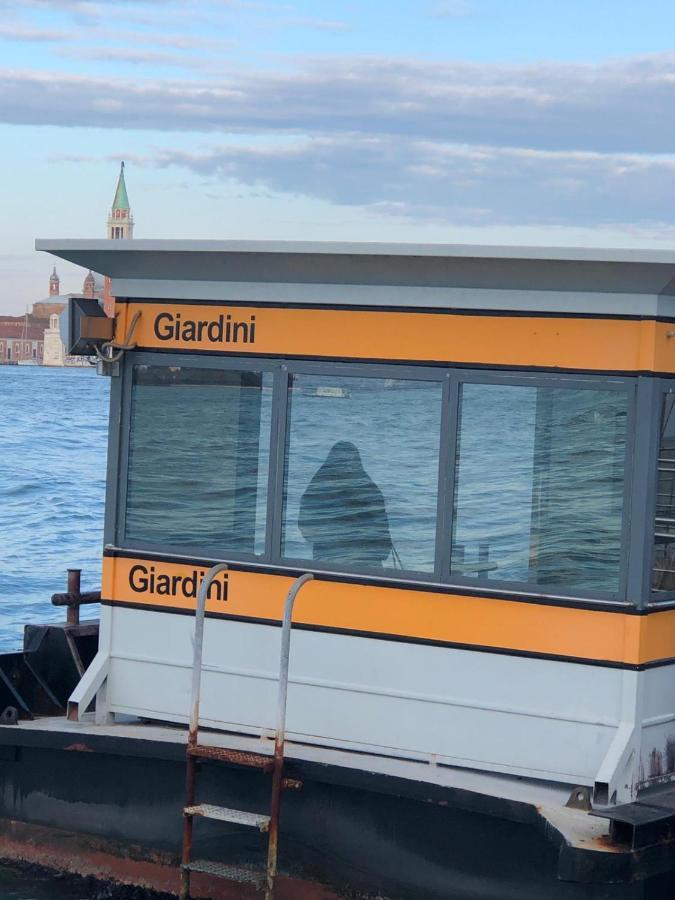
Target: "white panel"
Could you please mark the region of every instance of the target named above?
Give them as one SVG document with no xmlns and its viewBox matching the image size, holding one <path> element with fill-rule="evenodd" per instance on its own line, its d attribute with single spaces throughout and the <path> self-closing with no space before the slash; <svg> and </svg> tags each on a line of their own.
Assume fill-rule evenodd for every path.
<svg viewBox="0 0 675 900">
<path fill-rule="evenodd" d="M 675 776 L 675 665 L 652 668 L 641 674 L 643 681 L 643 704 L 640 783 L 672 780 Z"/>
<path fill-rule="evenodd" d="M 672 298 L 660 298 L 656 295 L 584 291 L 522 290 L 452 287 L 436 287 L 381 285 L 258 282 L 244 282 L 116 278 L 112 284 L 117 296 L 148 299 L 195 300 L 250 303 L 305 303 L 348 306 L 359 305 L 390 307 L 456 309 L 519 310 L 622 315 L 664 315 L 673 312 Z"/>
<path fill-rule="evenodd" d="M 448 763 L 591 783 L 612 740 L 620 714 L 621 670 L 609 668 L 299 630 L 292 637 L 288 718 L 288 733 L 300 739 L 329 744 L 375 748 L 382 752 L 411 757 L 435 755 Z M 176 721 L 187 720 L 194 620 L 188 616 L 115 608 L 113 617 L 112 656 L 109 696 L 112 709 Z M 276 698 L 280 628 L 210 618 L 206 621 L 201 711 L 203 723 L 258 733 L 273 729 Z"/>
</svg>

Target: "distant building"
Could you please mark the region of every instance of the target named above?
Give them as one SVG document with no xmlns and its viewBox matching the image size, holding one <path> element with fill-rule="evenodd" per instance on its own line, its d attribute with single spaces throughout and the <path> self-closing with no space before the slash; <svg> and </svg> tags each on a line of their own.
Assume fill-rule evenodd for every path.
<svg viewBox="0 0 675 900">
<path fill-rule="evenodd" d="M 82 364 L 81 358 L 67 357 L 64 344 L 61 337 L 60 312 L 71 297 L 81 297 L 102 300 L 104 293 L 104 280 L 102 276 L 94 274 L 90 269 L 84 280 L 81 294 L 71 293 L 64 295 L 59 295 L 64 304 L 50 312 L 48 319 L 48 326 L 44 328 L 43 337 L 44 346 L 42 358 L 42 364 L 46 366 L 58 367 Z M 54 272 L 50 281 L 50 287 L 54 277 L 58 278 Z M 42 302 L 41 306 L 48 307 L 50 303 Z"/>
<path fill-rule="evenodd" d="M 0 316 L 0 364 L 12 364 L 28 360 L 49 366 L 61 366 L 82 363 L 79 359 L 75 360 L 67 357 L 61 338 L 59 317 L 73 296 L 101 300 L 106 314 L 112 318 L 115 313 L 115 302 L 111 292 L 111 279 L 89 271 L 84 280 L 81 294 L 75 293 L 62 294 L 60 290 L 60 279 L 54 267 L 49 279 L 49 289 L 48 296 L 33 303 L 32 311 L 20 316 Z M 133 238 L 134 222 L 129 203 L 124 174 L 124 162 L 122 162 L 112 206 L 107 222 L 107 237 L 112 240 Z"/>
<path fill-rule="evenodd" d="M 60 294 L 60 280 L 55 267 L 49 279 L 49 295 L 45 298 L 34 303 L 32 309 L 33 315 L 37 318 L 48 320 L 53 313 L 60 314 L 68 303 L 68 296 Z"/>
<path fill-rule="evenodd" d="M 107 237 L 112 240 L 125 239 L 133 239 L 134 220 L 132 216 L 126 188 L 124 173 L 125 162 L 121 162 L 119 178 L 110 214 L 107 221 Z M 114 317 L 115 311 L 115 301 L 111 291 L 111 279 L 106 276 L 104 286 L 104 310 L 109 317 Z"/>
<path fill-rule="evenodd" d="M 52 315 L 58 317 L 68 301 L 68 296 L 60 294 L 60 279 L 54 268 L 49 279 L 49 292 L 47 297 L 33 303 L 31 312 L 27 312 L 21 316 L 0 316 L 0 364 L 14 364 L 31 360 L 42 364 L 44 353 L 44 331 Z"/>
<path fill-rule="evenodd" d="M 44 346 L 43 336 L 45 320 L 27 313 L 23 316 L 0 316 L 0 364 L 16 364 L 20 361 L 32 360 L 38 363 L 42 362 Z"/>
<path fill-rule="evenodd" d="M 66 363 L 65 347 L 61 338 L 59 318 L 58 314 L 51 314 L 49 327 L 43 331 L 44 347 L 42 365 L 49 366 L 63 367 Z"/>
</svg>

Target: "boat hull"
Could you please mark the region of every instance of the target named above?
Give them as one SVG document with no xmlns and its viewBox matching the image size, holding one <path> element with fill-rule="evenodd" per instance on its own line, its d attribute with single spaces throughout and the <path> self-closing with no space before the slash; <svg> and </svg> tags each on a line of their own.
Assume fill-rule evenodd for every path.
<svg viewBox="0 0 675 900">
<path fill-rule="evenodd" d="M 279 898 L 379 897 L 394 900 L 453 898 L 548 898 L 552 900 L 667 897 L 675 890 L 671 842 L 637 853 L 590 840 L 588 848 L 570 843 L 534 805 L 342 765 L 295 758 L 288 763 L 288 774 L 303 781 L 303 789 L 284 794 L 281 825 Z M 0 728 L 0 753 L 4 775 L 0 807 L 0 857 L 26 859 L 88 874 L 94 865 L 106 877 L 165 890 L 177 890 L 185 767 L 183 730 L 150 728 L 146 737 L 139 726 L 83 727 L 54 718 Z M 199 781 L 202 801 L 255 811 L 265 810 L 269 800 L 269 779 L 264 773 L 229 765 L 205 764 Z M 264 866 L 265 841 L 258 832 L 201 820 L 196 825 L 195 855 L 217 861 Z M 195 897 L 248 897 L 249 888 L 231 883 L 195 881 Z"/>
</svg>

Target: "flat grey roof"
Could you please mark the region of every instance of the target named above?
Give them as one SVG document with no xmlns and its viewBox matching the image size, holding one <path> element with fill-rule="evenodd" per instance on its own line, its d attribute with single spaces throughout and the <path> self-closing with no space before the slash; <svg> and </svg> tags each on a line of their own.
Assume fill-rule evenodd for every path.
<svg viewBox="0 0 675 900">
<path fill-rule="evenodd" d="M 363 242 L 195 240 L 154 240 L 144 239 L 124 240 L 92 239 L 36 239 L 35 248 L 65 258 L 83 253 L 125 254 L 129 252 L 242 254 L 243 253 L 328 255 L 347 256 L 379 256 L 496 259 L 509 260 L 546 260 L 598 262 L 650 263 L 675 266 L 675 251 L 631 249 L 452 244 Z"/>
<path fill-rule="evenodd" d="M 675 316 L 675 251 L 616 249 L 425 244 L 258 241 L 111 240 L 36 240 L 36 248 L 113 278 L 113 292 L 117 297 L 262 303 L 355 305 L 533 310 Z"/>
</svg>

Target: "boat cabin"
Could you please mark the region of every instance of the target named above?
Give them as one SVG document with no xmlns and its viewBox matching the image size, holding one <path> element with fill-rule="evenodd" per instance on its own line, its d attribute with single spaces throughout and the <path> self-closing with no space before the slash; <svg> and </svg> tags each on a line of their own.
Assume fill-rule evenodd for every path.
<svg viewBox="0 0 675 900">
<path fill-rule="evenodd" d="M 288 587 L 302 572 L 315 575 L 299 595 L 294 609 L 287 726 L 290 741 L 593 788 L 596 804 L 626 803 L 643 788 L 675 777 L 675 253 L 420 245 L 159 241 L 62 241 L 38 241 L 38 248 L 113 278 L 118 338 L 130 345 L 107 370 L 112 377 L 99 654 L 76 693 L 80 711 L 95 694 L 99 720 L 119 713 L 182 724 L 188 720 L 196 595 L 206 572 L 216 561 L 229 564 L 208 590 L 200 724 L 252 736 L 274 733 L 281 616 Z"/>
</svg>

